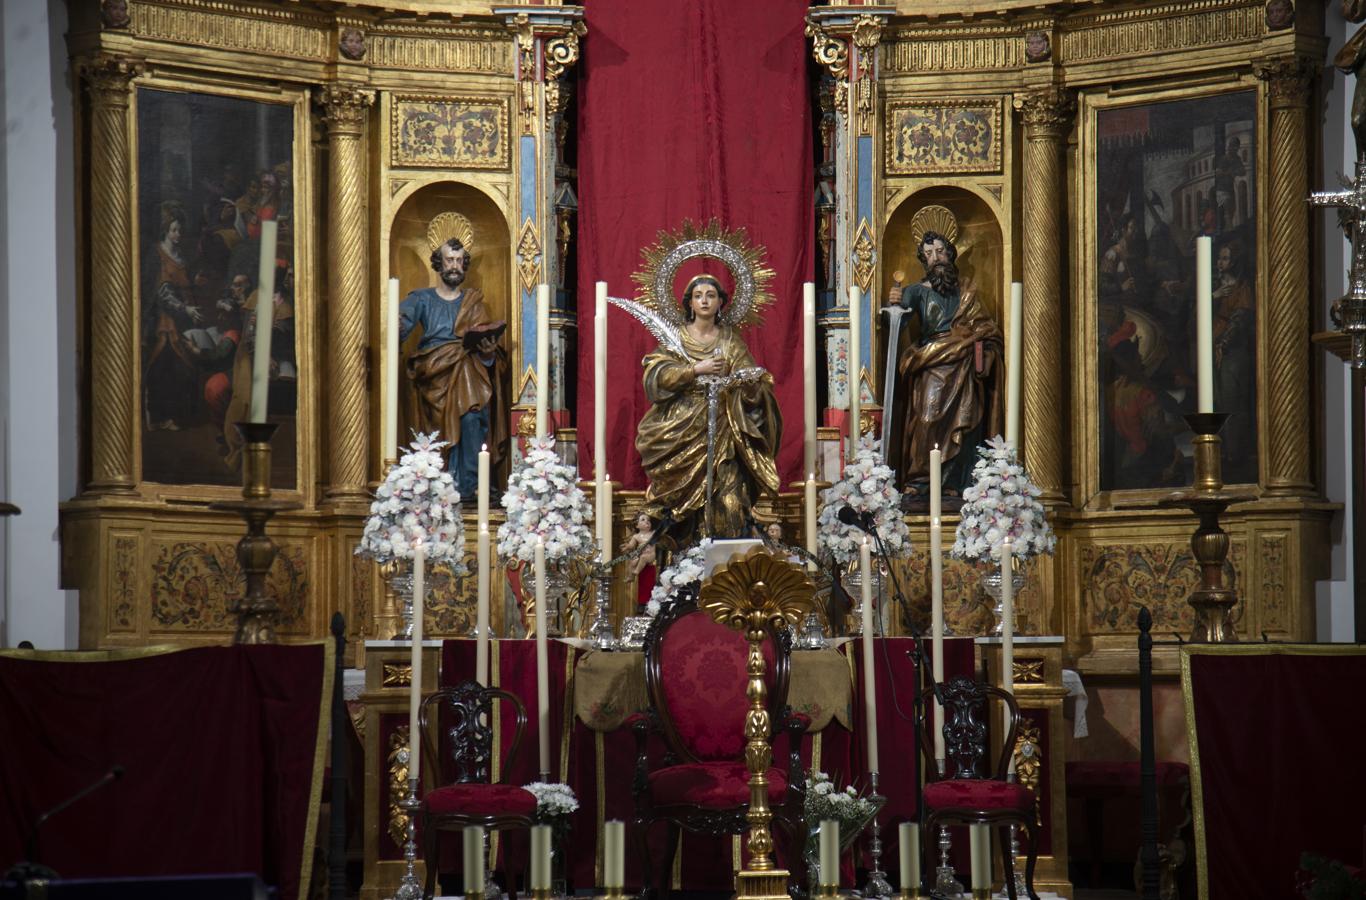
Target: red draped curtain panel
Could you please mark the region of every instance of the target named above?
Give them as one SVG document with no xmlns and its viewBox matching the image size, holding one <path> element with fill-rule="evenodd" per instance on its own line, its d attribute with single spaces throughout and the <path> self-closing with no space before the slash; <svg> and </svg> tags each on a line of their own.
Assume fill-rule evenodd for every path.
<svg viewBox="0 0 1366 900">
<path fill-rule="evenodd" d="M 660 230 L 676 231 L 686 218 L 702 224 L 715 217 L 727 228 L 747 228 L 751 241 L 766 248 L 776 302 L 766 313 L 761 341 L 753 330 L 746 338 L 757 362 L 773 374 L 785 424 L 777 468 L 785 484 L 800 478 L 802 423 L 801 284 L 813 277 L 812 143 L 804 18 L 807 0 L 766 0 L 756 3 L 717 0 L 588 0 L 579 92 L 579 429 L 584 473 L 593 472 L 593 283 L 606 280 L 612 297 L 635 297 L 632 275 L 641 265 L 641 249 L 654 243 Z M 646 482 L 634 444 L 636 426 L 648 407 L 641 383 L 641 360 L 655 345 L 645 329 L 620 311 L 609 311 L 607 425 L 609 473 L 629 489 L 642 489 Z"/>
</svg>

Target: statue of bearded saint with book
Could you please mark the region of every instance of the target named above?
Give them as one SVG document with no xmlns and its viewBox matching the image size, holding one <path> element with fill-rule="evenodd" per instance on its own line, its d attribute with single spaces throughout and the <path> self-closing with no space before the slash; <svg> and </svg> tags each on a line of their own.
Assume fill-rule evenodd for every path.
<svg viewBox="0 0 1366 900">
<path fill-rule="evenodd" d="M 889 307 L 897 306 L 919 321 L 919 336 L 899 355 L 893 415 L 889 428 L 888 463 L 896 469 L 912 509 L 929 493 L 929 454 L 936 446 L 942 451 L 943 485 L 948 504 L 972 483 L 971 472 L 977 446 L 1003 430 L 1004 394 L 1003 338 L 999 326 L 980 304 L 977 293 L 959 279 L 956 217 L 943 206 L 927 206 L 912 220 L 913 246 L 924 271 L 924 280 L 906 287 L 894 286 L 886 299 Z M 894 327 L 889 335 L 889 352 L 896 352 L 899 334 Z"/>
</svg>

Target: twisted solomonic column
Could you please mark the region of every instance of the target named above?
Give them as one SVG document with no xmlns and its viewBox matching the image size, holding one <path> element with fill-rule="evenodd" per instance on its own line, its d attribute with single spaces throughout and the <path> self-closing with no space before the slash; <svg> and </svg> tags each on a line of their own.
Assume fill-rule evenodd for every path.
<svg viewBox="0 0 1366 900">
<path fill-rule="evenodd" d="M 1261 466 L 1267 495 L 1302 495 L 1312 490 L 1310 365 L 1309 340 L 1312 328 L 1309 264 L 1312 252 L 1307 203 L 1310 162 L 1307 156 L 1308 107 L 1317 66 L 1302 57 L 1273 58 L 1254 67 L 1255 74 L 1267 84 L 1269 103 L 1269 203 L 1266 316 L 1262 324 L 1266 331 L 1265 398 L 1259 406 L 1265 411 L 1261 426 L 1265 431 L 1266 458 Z"/>
<path fill-rule="evenodd" d="M 330 412 L 326 431 L 330 468 L 327 497 L 330 501 L 365 501 L 369 435 L 366 367 L 368 314 L 366 298 L 368 279 L 367 253 L 366 178 L 367 168 L 363 141 L 367 109 L 376 97 L 374 91 L 343 84 L 328 84 L 319 92 L 327 129 L 329 168 L 328 218 L 326 259 L 333 261 L 327 268 L 328 363 Z"/>
<path fill-rule="evenodd" d="M 88 90 L 90 103 L 90 149 L 91 271 L 98 273 L 90 282 L 91 479 L 87 488 L 92 491 L 131 491 L 136 480 L 134 452 L 138 413 L 138 305 L 134 299 L 133 261 L 138 257 L 130 242 L 132 232 L 129 110 L 132 80 L 142 72 L 141 61 L 101 54 L 77 65 Z"/>
<path fill-rule="evenodd" d="M 1063 253 L 1058 252 L 1058 236 L 1064 232 L 1063 207 L 1064 176 L 1062 146 L 1069 132 L 1076 107 L 1072 91 L 1053 85 L 1031 91 L 1015 101 L 1024 125 L 1023 270 L 1023 327 L 1030 340 L 1023 342 L 1022 403 L 1023 418 L 1022 453 L 1048 504 L 1066 500 L 1065 415 L 1063 352 L 1065 341 L 1063 313 L 1067 301 L 1061 294 Z"/>
</svg>

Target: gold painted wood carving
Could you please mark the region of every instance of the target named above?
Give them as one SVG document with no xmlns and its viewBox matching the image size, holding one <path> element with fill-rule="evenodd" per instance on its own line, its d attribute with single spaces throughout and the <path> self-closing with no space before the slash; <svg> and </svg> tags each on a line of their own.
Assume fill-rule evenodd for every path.
<svg viewBox="0 0 1366 900">
<path fill-rule="evenodd" d="M 162 4 L 138 3 L 131 5 L 131 33 L 137 37 L 195 46 L 210 45 L 220 48 L 304 59 L 326 60 L 331 54 L 332 23 L 328 17 L 302 9 L 274 10 L 267 7 L 253 7 L 247 16 L 224 11 L 224 4 L 201 0 L 177 0 L 179 2 Z"/>
<path fill-rule="evenodd" d="M 388 781 L 387 815 L 385 821 L 386 830 L 393 843 L 401 847 L 405 841 L 406 833 L 407 815 L 402 805 L 402 800 L 406 797 L 409 767 L 409 729 L 407 725 L 401 725 L 391 732 L 389 738 L 389 750 L 386 758 Z"/>
<path fill-rule="evenodd" d="M 1155 630 L 1187 632 L 1194 626 L 1194 612 L 1187 601 L 1190 594 L 1200 583 L 1200 570 L 1188 543 L 1122 544 L 1106 546 L 1083 544 L 1079 552 L 1083 604 L 1083 624 L 1092 633 L 1136 634 L 1138 609 L 1145 606 L 1152 612 Z M 1245 541 L 1233 540 L 1224 568 L 1225 583 L 1232 585 L 1240 597 L 1246 598 L 1246 580 L 1238 575 L 1244 569 Z M 1234 608 L 1234 622 L 1241 621 L 1246 605 L 1246 599 Z"/>
<path fill-rule="evenodd" d="M 1025 62 L 1024 42 L 1015 28 L 970 26 L 962 28 L 903 28 L 890 32 L 883 70 L 888 74 L 903 73 L 961 71 L 1021 68 Z"/>
<path fill-rule="evenodd" d="M 136 630 L 136 599 L 138 591 L 136 571 L 137 567 L 139 542 L 137 534 L 117 536 L 114 541 L 110 593 L 109 632 L 132 632 Z"/>
<path fill-rule="evenodd" d="M 392 127 L 394 138 L 391 151 L 391 164 L 396 167 L 423 167 L 506 170 L 510 165 L 508 124 L 510 113 L 506 99 L 491 97 L 460 97 L 452 98 L 403 96 L 395 98 L 392 108 Z"/>
<path fill-rule="evenodd" d="M 406 664 L 384 663 L 382 669 L 382 687 L 409 687 L 412 683 L 412 664 Z"/>
<path fill-rule="evenodd" d="M 491 74 L 511 74 L 513 70 L 513 57 L 504 32 L 500 29 L 474 28 L 427 27 L 404 24 L 389 32 L 382 25 L 372 29 L 368 37 L 371 67 L 411 70 Z"/>
<path fill-rule="evenodd" d="M 1045 680 L 1045 658 L 1018 658 L 1013 661 L 1012 678 L 1014 684 L 1043 684 Z"/>
<path fill-rule="evenodd" d="M 527 218 L 520 229 L 517 246 L 518 268 L 521 289 L 525 292 L 532 292 L 541 280 L 541 246 L 533 219 Z"/>
<path fill-rule="evenodd" d="M 1002 112 L 1000 100 L 919 100 L 888 103 L 884 153 L 887 174 L 941 174 L 971 172 L 1000 172 L 1002 159 L 1000 143 Z"/>
<path fill-rule="evenodd" d="M 1197 49 L 1254 40 L 1261 36 L 1265 27 L 1260 4 L 1249 4 L 1233 0 L 1215 0 L 1192 10 L 1189 4 L 1167 4 L 1103 12 L 1079 17 L 1071 22 L 1059 40 L 1061 61 L 1070 64 L 1098 60 L 1142 56 L 1161 52 Z"/>
<path fill-rule="evenodd" d="M 238 561 L 236 543 L 225 541 L 164 541 L 154 545 L 150 590 L 152 630 L 163 632 L 233 632 L 237 619 L 229 610 L 244 598 L 245 576 Z M 299 543 L 283 543 L 267 580 L 267 591 L 279 604 L 278 630 L 298 632 L 305 627 L 304 616 L 308 601 L 309 587 L 304 549 Z"/>
</svg>

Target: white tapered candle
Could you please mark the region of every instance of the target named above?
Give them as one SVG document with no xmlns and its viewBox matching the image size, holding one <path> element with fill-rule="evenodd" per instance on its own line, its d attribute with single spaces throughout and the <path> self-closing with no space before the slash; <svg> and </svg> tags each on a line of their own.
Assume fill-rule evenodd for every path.
<svg viewBox="0 0 1366 900">
<path fill-rule="evenodd" d="M 804 506 L 805 540 L 806 550 L 814 557 L 818 552 L 818 531 L 817 527 L 818 517 L 817 483 L 813 472 L 808 472 L 807 478 L 804 484 Z"/>
<path fill-rule="evenodd" d="M 1006 430 L 1005 439 L 1010 445 L 1018 447 L 1020 424 L 1020 398 L 1022 367 L 1022 318 L 1023 284 L 1015 281 L 1011 286 L 1008 325 L 1007 391 L 1006 404 Z"/>
<path fill-rule="evenodd" d="M 476 643 L 476 680 L 483 686 L 489 687 L 490 620 L 490 533 L 487 524 L 479 525 L 477 536 L 477 604 L 476 627 L 478 633 Z"/>
<path fill-rule="evenodd" d="M 1013 542 L 1007 537 L 1003 542 L 1001 547 L 1002 607 L 1002 688 L 1013 695 L 1014 629 L 1014 607 L 1012 559 L 1013 551 Z M 1010 723 L 1010 711 L 1008 706 L 1005 710 L 1005 727 L 1008 731 Z"/>
<path fill-rule="evenodd" d="M 1197 411 L 1201 413 L 1212 413 L 1214 409 L 1213 386 L 1212 287 L 1212 239 L 1206 235 L 1196 238 L 1196 283 Z"/>
<path fill-rule="evenodd" d="M 849 350 L 848 354 L 849 368 L 849 408 L 850 422 L 848 431 L 850 436 L 850 457 L 857 453 L 858 441 L 861 431 L 860 422 L 861 412 L 860 375 L 862 366 L 861 353 L 861 305 L 860 292 L 858 286 L 849 286 Z"/>
<path fill-rule="evenodd" d="M 600 523 L 607 515 L 602 506 L 602 486 L 607 477 L 606 418 L 607 396 L 607 282 L 600 281 L 595 283 L 594 348 L 594 411 L 593 434 L 595 467 L 596 495 L 599 506 L 596 512 Z M 611 557 L 605 542 L 602 548 L 604 561 Z"/>
<path fill-rule="evenodd" d="M 385 351 L 383 360 L 384 414 L 384 424 L 380 459 L 397 458 L 398 436 L 398 404 L 399 358 L 400 302 L 399 295 L 400 287 L 398 278 L 389 278 L 388 283 L 387 298 L 385 308 Z"/>
<path fill-rule="evenodd" d="M 806 281 L 803 285 L 803 321 L 804 417 L 803 470 L 809 473 L 814 472 L 817 458 L 817 446 L 816 333 L 816 311 L 815 284 Z"/>
<path fill-rule="evenodd" d="M 546 565 L 544 539 L 538 536 L 534 551 L 535 603 L 537 687 L 539 771 L 542 777 L 548 777 L 550 771 L 550 711 L 546 601 Z"/>
<path fill-rule="evenodd" d="M 620 888 L 624 886 L 624 851 L 625 823 L 620 820 L 610 820 L 604 823 L 604 888 Z"/>
<path fill-rule="evenodd" d="M 837 819 L 822 819 L 819 825 L 819 856 L 820 882 L 822 886 L 837 886 L 840 880 L 839 863 L 840 825 Z"/>
<path fill-rule="evenodd" d="M 863 685 L 864 689 L 867 753 L 867 767 L 870 772 L 880 772 L 878 755 L 874 666 L 872 592 L 871 548 L 869 539 L 865 535 L 860 544 L 860 569 L 861 577 Z"/>
<path fill-rule="evenodd" d="M 415 550 L 413 561 L 412 636 L 411 641 L 411 676 L 409 722 L 410 750 L 409 779 L 415 781 L 420 778 L 420 757 L 421 753 L 420 708 L 422 697 L 422 648 L 423 614 L 425 603 L 425 552 L 421 546 Z"/>
<path fill-rule="evenodd" d="M 479 825 L 464 826 L 462 838 L 463 874 L 463 883 L 465 894 L 482 894 L 484 890 L 484 828 Z"/>
<path fill-rule="evenodd" d="M 536 369 L 537 383 L 535 413 L 536 418 L 535 422 L 537 438 L 544 438 L 548 433 L 548 405 L 550 397 L 549 330 L 550 290 L 548 284 L 540 284 L 537 289 L 536 314 L 537 327 L 536 338 Z"/>
<path fill-rule="evenodd" d="M 260 221 L 260 251 L 258 268 L 257 297 L 255 309 L 256 329 L 253 347 L 251 390 L 249 409 L 249 420 L 253 423 L 263 423 L 267 420 L 268 407 L 269 364 L 271 357 L 271 338 L 273 329 L 275 265 L 277 245 L 278 223 L 274 220 Z"/>
<path fill-rule="evenodd" d="M 931 657 L 932 674 L 936 683 L 942 683 L 944 676 L 943 655 L 944 643 L 943 562 L 942 533 L 942 452 L 936 445 L 930 454 L 930 481 L 931 487 L 930 528 L 929 533 L 930 545 L 932 620 L 932 638 Z M 943 709 L 936 697 L 935 706 L 934 748 L 936 761 L 945 759 L 945 745 L 943 733 Z"/>
<path fill-rule="evenodd" d="M 920 867 L 920 853 L 918 823 L 912 822 L 903 822 L 898 825 L 898 846 L 902 895 L 906 896 L 911 890 L 919 887 L 921 878 Z"/>
<path fill-rule="evenodd" d="M 551 886 L 551 825 L 538 824 L 531 827 L 530 842 L 530 890 L 541 891 L 549 890 Z"/>
</svg>

